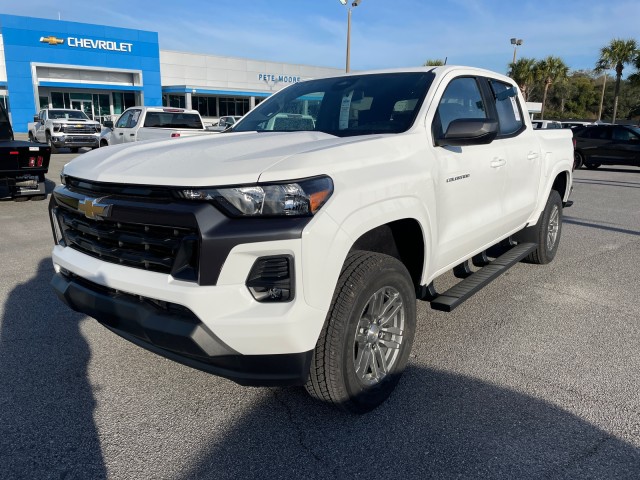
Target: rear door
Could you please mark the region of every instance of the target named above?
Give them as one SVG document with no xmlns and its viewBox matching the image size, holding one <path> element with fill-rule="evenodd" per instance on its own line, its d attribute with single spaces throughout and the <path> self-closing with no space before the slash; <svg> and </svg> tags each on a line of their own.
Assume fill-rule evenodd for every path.
<svg viewBox="0 0 640 480">
<path fill-rule="evenodd" d="M 504 149 L 506 162 L 505 168 L 505 185 L 502 202 L 503 221 L 507 230 L 511 231 L 523 225 L 534 210 L 537 202 L 542 166 L 542 154 L 537 136 L 532 129 L 527 129 L 523 117 L 526 111 L 520 103 L 517 88 L 510 84 L 499 80 L 490 78 L 486 79 L 499 123 L 499 134 L 494 142 Z"/>
</svg>

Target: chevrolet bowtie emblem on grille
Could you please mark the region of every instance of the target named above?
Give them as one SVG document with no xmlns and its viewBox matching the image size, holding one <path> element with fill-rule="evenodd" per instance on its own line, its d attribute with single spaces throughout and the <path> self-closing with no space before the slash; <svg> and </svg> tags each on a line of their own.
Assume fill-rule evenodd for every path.
<svg viewBox="0 0 640 480">
<path fill-rule="evenodd" d="M 102 220 L 107 217 L 109 217 L 111 213 L 112 205 L 100 203 L 104 198 L 95 199 L 87 198 L 78 202 L 78 211 L 82 212 L 87 218 L 92 219 Z"/>
<path fill-rule="evenodd" d="M 54 36 L 49 36 L 45 37 L 41 37 L 40 40 L 41 43 L 47 43 L 51 45 L 55 45 L 62 44 L 64 43 L 64 39 L 58 38 Z"/>
</svg>

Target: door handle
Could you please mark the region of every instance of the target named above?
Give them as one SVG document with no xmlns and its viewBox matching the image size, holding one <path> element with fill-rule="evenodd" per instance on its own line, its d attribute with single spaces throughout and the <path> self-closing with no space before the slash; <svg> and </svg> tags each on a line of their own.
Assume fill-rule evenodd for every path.
<svg viewBox="0 0 640 480">
<path fill-rule="evenodd" d="M 506 160 L 505 159 L 497 158 L 492 161 L 491 160 L 490 166 L 493 168 L 498 168 L 503 166 L 506 164 Z"/>
<path fill-rule="evenodd" d="M 527 159 L 530 160 L 535 160 L 539 158 L 539 154 L 536 152 L 529 152 L 528 156 L 527 154 Z"/>
<path fill-rule="evenodd" d="M 132 133 L 133 134 L 129 134 L 130 137 L 134 137 L 136 135 Z"/>
<path fill-rule="evenodd" d="M 123 136 L 123 133 L 121 132 L 117 134 L 120 136 Z"/>
</svg>

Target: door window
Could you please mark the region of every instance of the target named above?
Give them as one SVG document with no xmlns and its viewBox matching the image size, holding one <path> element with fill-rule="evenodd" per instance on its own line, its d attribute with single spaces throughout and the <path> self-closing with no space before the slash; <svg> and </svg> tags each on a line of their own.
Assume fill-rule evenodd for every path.
<svg viewBox="0 0 640 480">
<path fill-rule="evenodd" d="M 516 87 L 511 85 L 494 79 L 490 79 L 490 84 L 494 95 L 499 124 L 499 135 L 504 136 L 514 134 L 523 128 L 524 124 L 518 98 Z M 547 128 L 555 128 L 550 126 Z"/>
<path fill-rule="evenodd" d="M 487 118 L 486 110 L 484 102 L 477 80 L 473 77 L 460 77 L 451 81 L 447 87 L 441 99 L 434 119 L 433 128 L 433 132 L 434 138 L 438 138 L 444 135 L 450 123 L 454 120 L 466 118 Z"/>
<path fill-rule="evenodd" d="M 127 128 L 128 123 L 131 117 L 132 113 L 131 111 L 127 111 L 119 118 L 116 124 L 117 129 L 118 128 Z"/>
<path fill-rule="evenodd" d="M 619 127 L 613 128 L 613 133 L 612 138 L 616 141 L 624 141 L 626 142 L 630 141 L 634 141 L 636 142 L 640 139 L 634 133 L 629 130 Z"/>
</svg>

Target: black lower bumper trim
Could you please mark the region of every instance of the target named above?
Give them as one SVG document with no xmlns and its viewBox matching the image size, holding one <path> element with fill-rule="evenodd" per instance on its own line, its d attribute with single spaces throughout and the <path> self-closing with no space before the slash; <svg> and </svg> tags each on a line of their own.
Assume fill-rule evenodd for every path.
<svg viewBox="0 0 640 480">
<path fill-rule="evenodd" d="M 301 385 L 305 383 L 313 351 L 290 354 L 266 355 L 241 355 L 220 341 L 191 311 L 184 307 L 126 294 L 80 279 L 57 273 L 50 281 L 58 297 L 71 308 L 91 316 L 115 333 L 141 347 L 182 364 L 232 380 L 242 385 L 263 386 L 286 385 Z"/>
</svg>

